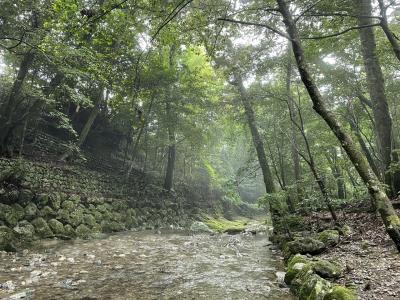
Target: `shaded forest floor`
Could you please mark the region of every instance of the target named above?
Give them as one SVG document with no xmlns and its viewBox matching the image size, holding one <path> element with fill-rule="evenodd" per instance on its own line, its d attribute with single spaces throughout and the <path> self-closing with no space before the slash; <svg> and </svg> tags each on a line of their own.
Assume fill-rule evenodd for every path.
<svg viewBox="0 0 400 300">
<path fill-rule="evenodd" d="M 339 243 L 336 247 L 329 249 L 320 255 L 320 257 L 336 261 L 346 268 L 344 276 L 336 281 L 337 283 L 356 288 L 360 300 L 379 299 L 389 300 L 400 299 L 400 256 L 392 242 L 386 233 L 382 222 L 379 216 L 373 213 L 358 212 L 360 213 L 346 213 L 343 218 L 345 224 L 349 225 L 353 232 L 347 237 L 342 237 Z M 309 222 L 317 222 L 314 216 Z"/>
</svg>

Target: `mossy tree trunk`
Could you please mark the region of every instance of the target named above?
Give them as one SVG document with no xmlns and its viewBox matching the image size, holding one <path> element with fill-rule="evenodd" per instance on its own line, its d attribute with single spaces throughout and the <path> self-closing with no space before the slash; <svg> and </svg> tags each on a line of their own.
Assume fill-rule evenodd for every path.
<svg viewBox="0 0 400 300">
<path fill-rule="evenodd" d="M 389 171 L 391 161 L 392 139 L 392 122 L 389 110 L 385 89 L 384 79 L 379 60 L 376 51 L 376 45 L 374 31 L 373 27 L 364 27 L 372 24 L 373 18 L 359 17 L 358 22 L 359 26 L 365 26 L 359 30 L 361 48 L 366 75 L 368 89 L 372 104 L 372 111 L 375 124 L 376 140 L 380 161 L 380 168 L 381 177 L 388 186 L 391 186 L 391 177 Z M 357 13 L 363 16 L 370 16 L 372 11 L 371 0 L 355 0 L 355 6 Z"/>
<path fill-rule="evenodd" d="M 323 98 L 311 75 L 304 53 L 298 31 L 287 4 L 285 0 L 277 0 L 277 3 L 292 44 L 294 54 L 300 75 L 305 87 L 308 92 L 313 103 L 313 108 L 324 120 L 338 139 L 362 179 L 367 187 L 370 194 L 376 205 L 385 226 L 387 233 L 390 236 L 399 252 L 400 252 L 400 220 L 395 211 L 389 199 L 376 176 L 370 167 L 365 158 L 356 146 L 351 137 L 343 128 L 339 123 L 334 113 L 327 109 Z"/>
</svg>

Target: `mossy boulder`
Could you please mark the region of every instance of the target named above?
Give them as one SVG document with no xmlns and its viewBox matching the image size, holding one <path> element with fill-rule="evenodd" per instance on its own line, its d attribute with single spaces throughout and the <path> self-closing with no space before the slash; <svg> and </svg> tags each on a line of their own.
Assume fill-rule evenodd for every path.
<svg viewBox="0 0 400 300">
<path fill-rule="evenodd" d="M 292 280 L 296 277 L 299 272 L 303 270 L 307 265 L 310 265 L 310 259 L 305 256 L 300 254 L 296 254 L 291 258 L 289 259 L 287 267 L 287 272 L 286 272 L 284 280 L 287 285 L 291 284 Z"/>
<path fill-rule="evenodd" d="M 103 220 L 100 225 L 101 225 L 102 231 L 108 233 L 121 231 L 125 230 L 124 224 L 116 222 L 116 221 Z"/>
<path fill-rule="evenodd" d="M 205 223 L 197 221 L 194 221 L 190 227 L 190 231 L 197 233 L 211 233 L 213 232 Z"/>
<path fill-rule="evenodd" d="M 16 250 L 14 244 L 14 243 L 16 240 L 16 233 L 10 228 L 6 226 L 0 226 L 0 251 L 6 251 L 13 252 Z"/>
<path fill-rule="evenodd" d="M 75 194 L 71 194 L 70 196 L 69 194 L 69 201 L 73 202 L 76 205 L 81 202 L 81 197 L 79 195 Z"/>
<path fill-rule="evenodd" d="M 330 292 L 331 288 L 331 283 L 316 274 L 312 273 L 307 275 L 303 278 L 303 282 L 299 289 L 298 288 L 297 294 L 300 300 L 324 300 L 324 297 Z"/>
<path fill-rule="evenodd" d="M 27 220 L 31 220 L 37 217 L 38 213 L 38 209 L 36 205 L 33 203 L 29 203 L 25 208 L 25 217 Z"/>
<path fill-rule="evenodd" d="M 96 223 L 96 220 L 94 216 L 90 214 L 83 214 L 83 223 L 88 226 L 92 228 Z"/>
<path fill-rule="evenodd" d="M 76 229 L 75 231 L 77 236 L 80 238 L 84 239 L 88 239 L 90 238 L 92 233 L 90 229 L 85 225 L 84 224 L 80 224 Z"/>
<path fill-rule="evenodd" d="M 48 194 L 42 193 L 40 194 L 38 194 L 35 199 L 35 203 L 36 203 L 38 207 L 42 207 L 46 206 L 49 202 L 49 198 Z"/>
<path fill-rule="evenodd" d="M 54 194 L 50 194 L 48 199 L 48 203 L 53 209 L 57 210 L 61 208 L 61 195 L 57 193 L 52 193 Z"/>
<path fill-rule="evenodd" d="M 72 238 L 76 237 L 76 233 L 74 229 L 70 224 L 66 224 L 65 226 L 64 224 L 64 233 L 65 235 L 70 237 Z"/>
<path fill-rule="evenodd" d="M 59 209 L 57 212 L 57 214 L 56 219 L 57 219 L 63 223 L 66 224 L 70 222 L 70 212 L 69 214 L 68 210 L 64 209 Z"/>
<path fill-rule="evenodd" d="M 323 299 L 324 300 L 357 300 L 357 298 L 353 291 L 349 290 L 349 289 L 342 286 L 335 285 Z"/>
<path fill-rule="evenodd" d="M 47 238 L 55 236 L 47 223 L 43 218 L 40 217 L 35 219 L 31 222 L 34 227 L 35 227 L 35 231 L 38 236 L 42 238 Z"/>
<path fill-rule="evenodd" d="M 0 220 L 11 226 L 15 226 L 17 223 L 19 219 L 19 214 L 14 210 L 12 206 L 0 203 Z"/>
<path fill-rule="evenodd" d="M 64 225 L 59 221 L 55 219 L 52 219 L 48 221 L 48 224 L 53 233 L 57 235 L 65 235 Z"/>
<path fill-rule="evenodd" d="M 18 220 L 19 221 L 23 219 L 24 219 L 25 215 L 25 211 L 23 207 L 17 203 L 16 203 L 12 205 L 12 210 L 13 208 L 14 213 Z"/>
<path fill-rule="evenodd" d="M 31 202 L 34 196 L 34 195 L 31 190 L 26 189 L 22 189 L 19 191 L 18 198 L 18 202 L 22 205 L 24 206 Z"/>
<path fill-rule="evenodd" d="M 352 235 L 353 232 L 352 231 L 351 227 L 347 225 L 345 225 L 341 227 L 340 230 L 340 234 L 344 236 L 344 237 L 348 237 Z"/>
<path fill-rule="evenodd" d="M 312 267 L 315 273 L 322 277 L 323 278 L 330 278 L 335 279 L 339 278 L 342 274 L 343 272 L 343 268 L 339 265 L 336 263 L 331 262 L 326 260 L 318 259 L 317 260 L 312 262 Z"/>
<path fill-rule="evenodd" d="M 39 211 L 38 215 L 41 217 L 46 218 L 50 217 L 54 217 L 58 214 L 49 206 L 45 206 Z"/>
<path fill-rule="evenodd" d="M 300 254 L 311 254 L 313 255 L 322 253 L 326 248 L 326 245 L 322 242 L 318 240 L 308 237 L 306 238 L 300 238 L 293 241 L 291 241 L 285 244 L 284 249 L 284 253 L 287 258 L 291 256 L 299 253 Z"/>
<path fill-rule="evenodd" d="M 69 223 L 74 227 L 76 227 L 83 223 L 84 223 L 84 213 L 83 209 L 79 208 L 77 208 L 77 209 L 71 212 L 70 215 L 70 221 Z"/>
<path fill-rule="evenodd" d="M 20 222 L 14 228 L 14 230 L 23 241 L 27 241 L 27 242 L 31 241 L 35 239 L 35 230 L 34 226 L 27 221 L 25 220 L 24 220 Z"/>
<path fill-rule="evenodd" d="M 74 211 L 74 210 L 76 206 L 76 204 L 72 201 L 68 200 L 66 200 L 61 203 L 61 208 L 66 210 L 70 212 Z"/>
<path fill-rule="evenodd" d="M 96 221 L 97 222 L 101 222 L 103 220 L 103 216 L 102 213 L 94 209 L 95 210 L 91 210 L 91 213 L 94 217 Z"/>
<path fill-rule="evenodd" d="M 332 247 L 336 246 L 339 242 L 339 231 L 335 230 L 324 230 L 318 234 L 317 239 L 323 243 L 327 247 Z"/>
</svg>

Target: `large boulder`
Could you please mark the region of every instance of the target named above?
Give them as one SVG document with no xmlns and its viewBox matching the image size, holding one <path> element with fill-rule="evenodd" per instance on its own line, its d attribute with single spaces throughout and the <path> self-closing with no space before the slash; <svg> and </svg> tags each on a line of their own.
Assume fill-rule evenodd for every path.
<svg viewBox="0 0 400 300">
<path fill-rule="evenodd" d="M 90 238 L 92 233 L 91 231 L 86 225 L 82 224 L 77 227 L 75 232 L 78 237 L 84 239 L 88 239 Z"/>
<path fill-rule="evenodd" d="M 31 190 L 25 189 L 21 189 L 19 192 L 18 198 L 18 202 L 22 205 L 24 206 L 31 202 L 34 196 L 34 195 Z"/>
<path fill-rule="evenodd" d="M 322 277 L 323 278 L 328 278 L 335 279 L 339 278 L 342 274 L 343 273 L 343 269 L 341 266 L 336 263 L 321 259 L 316 260 L 312 262 L 312 267 L 315 273 Z"/>
<path fill-rule="evenodd" d="M 45 218 L 54 217 L 58 214 L 49 206 L 44 206 L 39 212 L 38 214 L 39 216 Z"/>
<path fill-rule="evenodd" d="M 26 220 L 22 220 L 24 221 L 19 222 L 17 226 L 14 227 L 14 231 L 17 233 L 21 240 L 25 242 L 29 242 L 35 239 L 35 230 L 34 226 L 27 221 Z"/>
<path fill-rule="evenodd" d="M 309 254 L 313 255 L 322 253 L 326 248 L 326 245 L 322 242 L 318 240 L 308 237 L 306 238 L 300 238 L 290 242 L 286 243 L 284 247 L 285 257 L 289 257 L 292 255 L 299 254 Z"/>
<path fill-rule="evenodd" d="M 327 293 L 323 299 L 324 300 L 357 300 L 357 298 L 353 292 L 353 291 L 341 286 L 336 285 L 332 287 L 328 294 Z"/>
<path fill-rule="evenodd" d="M 335 230 L 324 230 L 318 234 L 317 239 L 323 243 L 327 247 L 332 247 L 336 246 L 339 242 L 339 231 Z"/>
<path fill-rule="evenodd" d="M 35 204 L 31 202 L 25 208 L 25 217 L 27 220 L 31 220 L 37 217 L 38 213 L 38 209 L 36 205 Z"/>
<path fill-rule="evenodd" d="M 332 284 L 328 281 L 313 273 L 305 275 L 305 276 L 301 285 L 297 292 L 299 300 L 324 300 L 324 297 L 330 292 Z"/>
<path fill-rule="evenodd" d="M 297 275 L 300 271 L 302 271 L 305 267 L 310 265 L 311 260 L 305 256 L 300 254 L 297 254 L 290 258 L 287 265 L 287 269 L 284 280 L 286 284 L 290 285 L 292 281 Z"/>
<path fill-rule="evenodd" d="M 38 236 L 42 238 L 47 238 L 55 236 L 47 223 L 43 218 L 40 217 L 35 219 L 31 222 L 32 224 L 35 228 L 35 230 Z"/>
<path fill-rule="evenodd" d="M 0 220 L 13 227 L 14 226 L 16 225 L 20 217 L 20 214 L 16 211 L 14 210 L 12 206 L 0 203 Z"/>
<path fill-rule="evenodd" d="M 192 223 L 190 227 L 190 231 L 197 233 L 211 233 L 213 232 L 205 223 L 198 221 L 196 221 Z"/>
<path fill-rule="evenodd" d="M 55 219 L 52 219 L 48 221 L 48 224 L 53 233 L 57 235 L 65 235 L 64 225 L 59 221 Z"/>
<path fill-rule="evenodd" d="M 0 226 L 0 251 L 6 251 L 13 252 L 16 250 L 14 246 L 14 242 L 16 241 L 16 236 L 14 231 L 10 228 L 6 226 Z"/>
</svg>

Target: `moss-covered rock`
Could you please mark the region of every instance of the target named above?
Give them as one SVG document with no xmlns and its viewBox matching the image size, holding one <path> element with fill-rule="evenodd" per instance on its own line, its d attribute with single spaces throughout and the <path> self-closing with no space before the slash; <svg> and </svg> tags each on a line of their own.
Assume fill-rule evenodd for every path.
<svg viewBox="0 0 400 300">
<path fill-rule="evenodd" d="M 0 250 L 3 251 L 14 251 L 16 250 L 14 244 L 14 243 L 16 240 L 16 236 L 14 231 L 10 228 L 6 226 L 0 226 Z"/>
<path fill-rule="evenodd" d="M 18 221 L 23 220 L 25 216 L 25 211 L 23 207 L 17 203 L 16 203 L 12 205 L 12 208 L 15 215 Z"/>
<path fill-rule="evenodd" d="M 190 229 L 192 232 L 199 233 L 211 233 L 213 232 L 206 224 L 202 222 L 196 221 L 195 223 L 194 221 L 190 227 Z"/>
<path fill-rule="evenodd" d="M 24 221 L 19 222 L 15 228 L 14 226 L 14 230 L 22 240 L 27 242 L 31 241 L 35 239 L 35 230 L 34 226 L 27 221 L 26 220 L 22 220 Z"/>
<path fill-rule="evenodd" d="M 80 224 L 75 230 L 76 234 L 79 238 L 88 239 L 91 237 L 91 233 L 92 233 L 90 229 L 85 225 L 84 224 Z"/>
<path fill-rule="evenodd" d="M 53 233 L 57 235 L 65 235 L 64 225 L 59 221 L 55 219 L 52 219 L 48 221 L 48 224 Z"/>
<path fill-rule="evenodd" d="M 342 286 L 335 285 L 323 299 L 324 300 L 357 300 L 357 298 L 354 293 L 354 292 Z"/>
<path fill-rule="evenodd" d="M 300 254 L 297 254 L 293 256 L 293 257 L 289 259 L 287 267 L 287 271 L 284 279 L 285 283 L 289 285 L 292 281 L 303 268 L 310 264 L 310 259 L 305 256 Z"/>
<path fill-rule="evenodd" d="M 303 282 L 298 291 L 299 300 L 323 300 L 326 295 L 330 292 L 331 288 L 331 283 L 328 281 L 313 273 L 307 275 L 303 280 Z"/>
<path fill-rule="evenodd" d="M 25 189 L 21 189 L 19 192 L 18 197 L 18 201 L 21 205 L 25 206 L 32 201 L 32 200 L 34 196 L 31 190 Z"/>
<path fill-rule="evenodd" d="M 49 206 L 45 206 L 39 211 L 38 215 L 41 217 L 46 218 L 51 218 L 56 216 L 58 214 Z"/>
<path fill-rule="evenodd" d="M 76 233 L 74 229 L 70 224 L 66 224 L 65 226 L 64 224 L 64 232 L 65 236 L 68 236 L 72 238 L 76 237 Z"/>
<path fill-rule="evenodd" d="M 35 203 L 36 203 L 38 207 L 45 207 L 49 202 L 49 198 L 48 194 L 42 193 L 40 194 L 38 194 L 35 199 Z"/>
<path fill-rule="evenodd" d="M 79 208 L 77 209 L 76 209 L 70 213 L 70 219 L 69 223 L 74 227 L 76 227 L 83 223 L 84 223 L 84 214 L 83 209 Z"/>
<path fill-rule="evenodd" d="M 322 242 L 318 240 L 312 238 L 306 237 L 308 238 L 302 238 L 286 243 L 284 247 L 285 256 L 288 256 L 298 254 L 319 254 L 323 252 L 326 248 L 325 244 Z"/>
<path fill-rule="evenodd" d="M 31 222 L 34 227 L 35 227 L 35 231 L 38 236 L 42 238 L 47 238 L 55 236 L 45 220 L 42 218 L 40 217 L 35 219 Z"/>
<path fill-rule="evenodd" d="M 70 214 L 68 210 L 64 209 L 60 209 L 57 211 L 57 215 L 56 218 L 64 224 L 66 224 L 70 222 Z"/>
<path fill-rule="evenodd" d="M 83 223 L 88 226 L 92 228 L 96 224 L 96 220 L 94 216 L 90 214 L 83 214 Z"/>
<path fill-rule="evenodd" d="M 312 262 L 312 265 L 314 272 L 323 278 L 338 278 L 342 275 L 343 271 L 342 267 L 336 263 L 330 262 L 326 260 L 318 259 L 317 260 Z"/>
<path fill-rule="evenodd" d="M 100 225 L 101 225 L 102 231 L 108 233 L 120 231 L 123 231 L 125 228 L 124 224 L 113 221 L 103 220 Z"/>
<path fill-rule="evenodd" d="M 25 217 L 27 220 L 31 220 L 37 217 L 38 213 L 38 209 L 36 205 L 35 204 L 31 202 L 25 208 Z"/>
<path fill-rule="evenodd" d="M 74 210 L 76 206 L 76 202 L 75 204 L 74 202 L 69 200 L 66 200 L 61 203 L 61 208 L 66 210 L 70 212 L 74 211 Z"/>
<path fill-rule="evenodd" d="M 349 227 L 351 226 L 345 225 L 341 227 L 340 230 L 340 234 L 344 236 L 344 237 L 348 237 L 352 235 L 352 229 Z"/>
<path fill-rule="evenodd" d="M 57 210 L 61 208 L 61 195 L 57 193 L 52 193 L 54 194 L 50 194 L 48 200 L 49 205 L 55 210 Z"/>
<path fill-rule="evenodd" d="M 317 237 L 318 240 L 325 244 L 326 247 L 332 247 L 336 246 L 339 242 L 339 231 L 335 230 L 325 230 L 321 232 L 320 232 Z"/>
<path fill-rule="evenodd" d="M 15 226 L 17 223 L 19 219 L 19 215 L 11 206 L 4 204 L 0 203 L 0 220 L 11 226 Z"/>
</svg>

